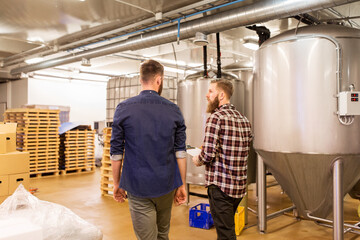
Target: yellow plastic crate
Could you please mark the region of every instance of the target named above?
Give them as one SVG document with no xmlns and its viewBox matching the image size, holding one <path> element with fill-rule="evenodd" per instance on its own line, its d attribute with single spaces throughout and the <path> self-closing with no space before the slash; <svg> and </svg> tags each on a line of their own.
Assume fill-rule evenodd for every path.
<svg viewBox="0 0 360 240">
<path fill-rule="evenodd" d="M 235 231 L 236 235 L 240 235 L 245 225 L 245 207 L 243 206 L 238 206 L 237 210 L 234 217 L 235 225 Z"/>
</svg>

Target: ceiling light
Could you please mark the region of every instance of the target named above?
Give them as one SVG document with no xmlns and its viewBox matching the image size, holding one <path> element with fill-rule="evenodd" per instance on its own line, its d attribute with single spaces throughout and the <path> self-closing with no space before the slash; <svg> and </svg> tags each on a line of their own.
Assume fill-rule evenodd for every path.
<svg viewBox="0 0 360 240">
<path fill-rule="evenodd" d="M 25 63 L 29 64 L 33 64 L 38 63 L 44 60 L 44 58 L 42 57 L 37 57 L 33 58 L 27 59 L 26 58 Z"/>
<path fill-rule="evenodd" d="M 195 40 L 193 42 L 195 45 L 200 46 L 204 46 L 208 45 L 207 35 L 204 35 L 206 34 L 200 32 L 196 32 L 195 36 Z"/>
<path fill-rule="evenodd" d="M 246 39 L 243 44 L 244 46 L 245 47 L 252 50 L 257 50 L 259 47 L 259 45 L 257 41 L 253 39 Z"/>
</svg>

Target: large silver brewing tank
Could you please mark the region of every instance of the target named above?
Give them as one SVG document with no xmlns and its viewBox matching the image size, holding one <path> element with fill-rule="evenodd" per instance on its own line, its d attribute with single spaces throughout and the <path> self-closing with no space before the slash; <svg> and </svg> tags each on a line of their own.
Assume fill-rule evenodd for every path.
<svg viewBox="0 0 360 240">
<path fill-rule="evenodd" d="M 356 90 L 360 90 L 360 30 L 337 26 L 315 26 L 301 28 L 284 33 L 266 41 L 256 53 L 254 75 L 254 146 L 256 150 L 264 159 L 265 164 L 272 173 L 303 215 L 306 216 L 305 211 L 309 211 L 314 215 L 321 217 L 327 217 L 331 211 L 332 201 L 332 162 L 335 157 L 340 156 L 344 157 L 344 195 L 350 191 L 360 178 L 360 117 L 356 116 L 354 122 L 348 126 L 341 124 L 337 115 L 337 64 L 341 65 L 341 81 L 339 85 L 340 91 L 348 91 L 350 84 L 354 84 Z"/>
<path fill-rule="evenodd" d="M 223 67 L 223 71 L 230 72 L 238 76 L 238 77 L 244 85 L 244 92 L 243 90 L 244 98 L 244 109 L 240 112 L 245 115 L 250 122 L 253 127 L 253 67 L 252 69 L 253 62 L 244 61 L 243 62 L 239 62 L 228 65 Z M 256 182 L 256 154 L 252 145 L 248 156 L 247 175 L 247 182 L 248 184 Z"/>
<path fill-rule="evenodd" d="M 188 76 L 183 80 L 179 81 L 178 86 L 178 104 L 183 114 L 187 128 L 186 132 L 187 136 L 187 145 L 200 148 L 203 144 L 205 127 L 206 121 L 209 115 L 206 113 L 207 103 L 206 95 L 211 81 L 215 79 L 217 73 L 209 70 L 209 75 L 215 78 L 203 78 L 203 72 L 199 72 Z M 241 112 L 244 110 L 244 84 L 236 77 L 238 76 L 228 73 L 223 73 L 222 78 L 233 82 L 234 86 L 234 93 L 231 99 L 231 103 Z M 205 184 L 205 174 L 204 176 L 205 168 L 203 167 L 195 167 L 191 160 L 191 158 L 188 154 L 187 159 L 187 168 L 186 183 L 192 184 L 203 185 Z"/>
</svg>

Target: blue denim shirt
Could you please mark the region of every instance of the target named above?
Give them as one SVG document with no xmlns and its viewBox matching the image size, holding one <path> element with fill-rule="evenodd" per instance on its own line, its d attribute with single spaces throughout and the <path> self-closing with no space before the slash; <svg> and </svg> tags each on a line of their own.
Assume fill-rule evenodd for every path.
<svg viewBox="0 0 360 240">
<path fill-rule="evenodd" d="M 150 90 L 144 90 L 139 95 L 121 102 L 117 107 L 114 116 L 112 131 L 110 154 L 112 160 L 119 160 L 126 149 L 125 154 L 122 173 L 119 187 L 124 189 L 128 192 L 137 197 L 150 198 L 158 197 L 166 194 L 182 185 L 182 182 L 176 158 L 185 158 L 186 152 L 186 128 L 182 114 L 177 105 L 162 97 L 157 92 Z"/>
</svg>

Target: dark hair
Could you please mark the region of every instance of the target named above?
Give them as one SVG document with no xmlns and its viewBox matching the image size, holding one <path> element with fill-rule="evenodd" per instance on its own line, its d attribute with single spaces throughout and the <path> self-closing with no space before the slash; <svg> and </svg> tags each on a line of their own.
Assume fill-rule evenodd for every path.
<svg viewBox="0 0 360 240">
<path fill-rule="evenodd" d="M 143 83 L 148 83 L 152 81 L 153 81 L 156 76 L 156 75 L 160 75 L 162 78 L 164 74 L 164 69 L 163 65 L 156 61 L 151 59 L 146 61 L 145 61 L 141 64 L 140 69 L 140 78 Z"/>
<path fill-rule="evenodd" d="M 217 88 L 223 90 L 228 98 L 229 99 L 230 99 L 234 91 L 232 82 L 230 80 L 220 79 L 214 79 L 216 80 L 212 80 L 211 83 L 215 83 Z"/>
</svg>

